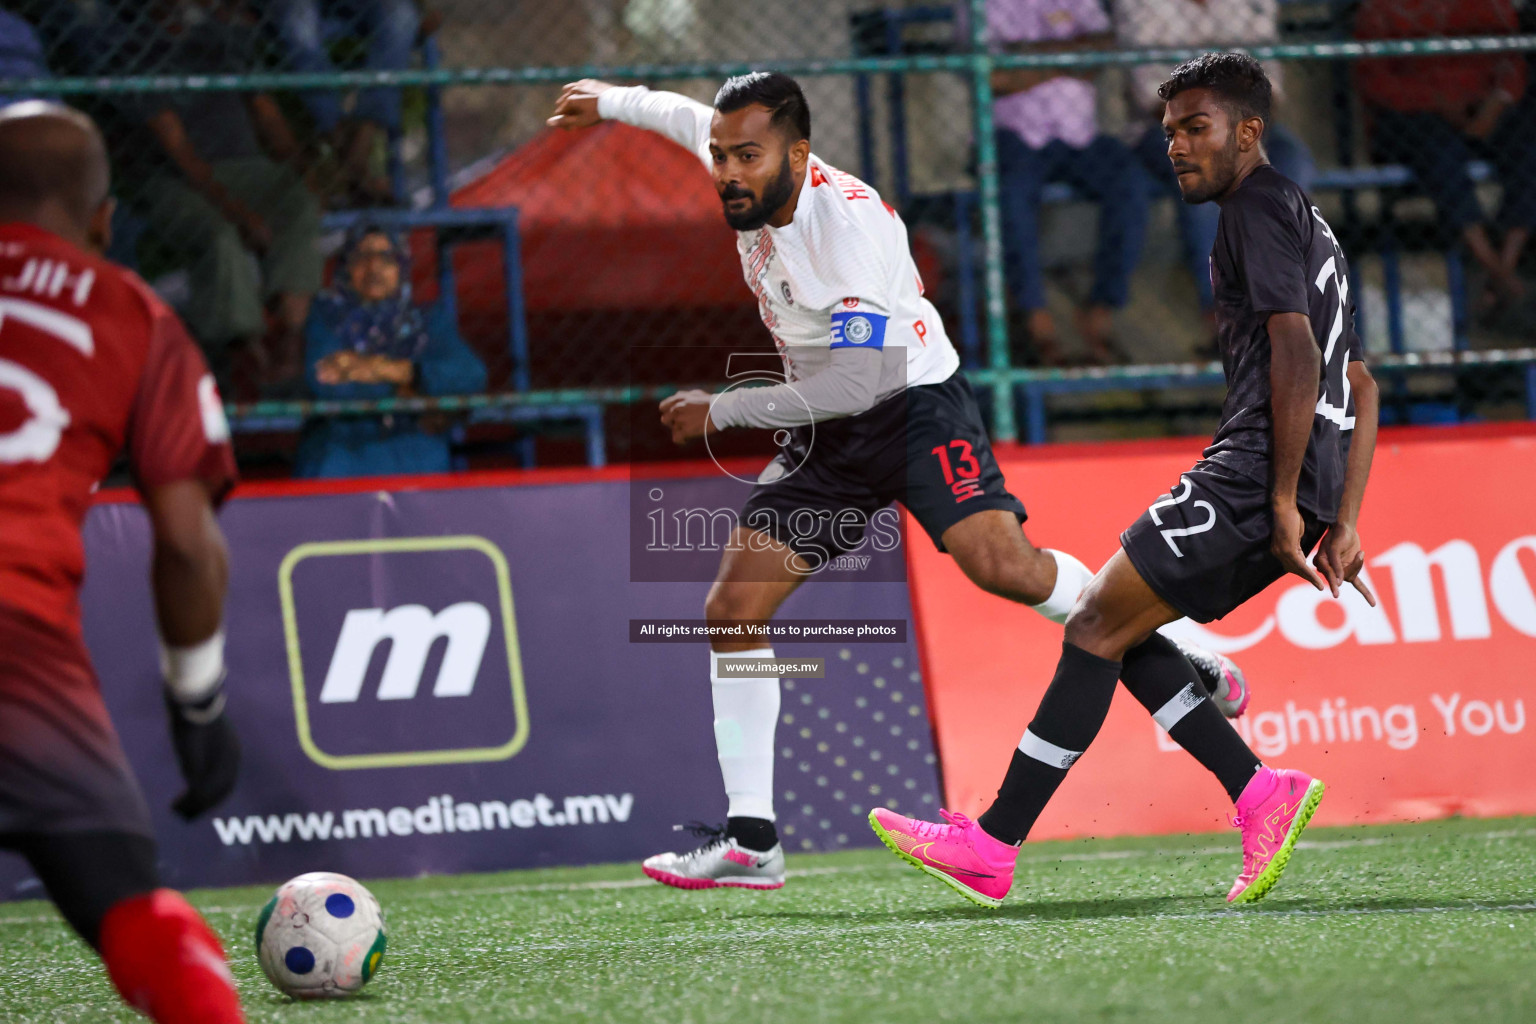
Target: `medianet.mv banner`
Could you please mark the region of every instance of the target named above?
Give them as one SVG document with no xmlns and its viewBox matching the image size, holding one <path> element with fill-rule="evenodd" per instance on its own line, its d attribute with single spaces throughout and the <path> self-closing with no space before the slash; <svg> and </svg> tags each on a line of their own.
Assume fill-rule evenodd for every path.
<svg viewBox="0 0 1536 1024">
<path fill-rule="evenodd" d="M 707 636 L 687 632 L 701 624 L 707 581 L 631 582 L 628 478 L 606 473 L 591 482 L 237 498 L 220 515 L 232 555 L 227 616 L 230 710 L 245 747 L 242 775 L 234 797 L 212 815 L 188 825 L 168 811 L 179 786 L 161 700 L 148 572 L 148 522 L 135 504 L 99 504 L 87 523 L 88 574 L 83 599 L 86 634 L 110 709 L 155 814 L 165 881 L 179 887 L 269 882 L 309 870 L 332 870 L 367 878 L 631 860 L 699 841 L 672 826 L 690 821 L 723 822 L 726 809 L 712 727 Z M 847 571 L 798 589 L 782 620 L 807 632 L 777 632 L 771 641 L 785 671 L 775 782 L 781 832 L 791 852 L 872 844 L 865 816 L 872 805 L 936 809 L 937 775 L 902 569 L 880 564 L 866 581 Z M 734 482 L 698 476 L 665 484 L 700 507 L 735 502 Z M 21 861 L 0 855 L 0 894 L 41 896 Z M 901 562 L 900 549 L 872 555 Z"/>
</svg>

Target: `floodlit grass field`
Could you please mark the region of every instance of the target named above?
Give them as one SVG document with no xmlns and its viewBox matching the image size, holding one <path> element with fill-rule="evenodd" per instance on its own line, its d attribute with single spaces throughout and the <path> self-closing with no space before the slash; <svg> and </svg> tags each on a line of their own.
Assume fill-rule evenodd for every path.
<svg viewBox="0 0 1536 1024">
<path fill-rule="evenodd" d="M 1276 891 L 1254 907 L 1229 911 L 1222 899 L 1239 862 L 1236 834 L 1028 845 L 1009 904 L 997 912 L 972 906 L 881 850 L 790 858 L 790 882 L 779 893 L 679 892 L 642 880 L 633 865 L 371 883 L 390 925 L 390 950 L 380 974 L 359 1000 L 322 1004 L 292 1004 L 268 986 L 255 961 L 249 933 L 268 889 L 205 891 L 193 897 L 227 941 L 251 1021 L 479 1022 L 512 1020 L 657 1022 L 991 1021 L 1264 1022 L 1536 1022 L 1536 820 L 1524 819 L 1311 831 Z M 0 1022 L 140 1021 L 116 1002 L 102 971 L 45 904 L 0 904 Z"/>
</svg>

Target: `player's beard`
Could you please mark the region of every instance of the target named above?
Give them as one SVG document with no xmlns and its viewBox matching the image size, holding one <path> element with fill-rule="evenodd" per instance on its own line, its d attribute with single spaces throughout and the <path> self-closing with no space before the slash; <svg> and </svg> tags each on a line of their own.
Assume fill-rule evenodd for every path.
<svg viewBox="0 0 1536 1024">
<path fill-rule="evenodd" d="M 1188 190 L 1184 190 L 1183 179 L 1179 181 L 1182 201 L 1192 205 L 1207 202 L 1223 195 L 1231 186 L 1236 177 L 1239 152 L 1236 136 L 1234 132 L 1229 138 L 1229 144 L 1210 156 L 1208 173 L 1201 174 L 1196 184 Z"/>
<path fill-rule="evenodd" d="M 730 228 L 739 231 L 755 231 L 763 227 L 791 198 L 794 188 L 794 178 L 788 154 L 786 154 L 779 171 L 773 180 L 765 187 L 761 199 L 756 199 L 750 191 L 736 186 L 729 186 L 719 194 L 724 207 L 724 215 Z M 732 200 L 742 198 L 755 199 L 742 213 L 732 213 L 727 204 Z"/>
</svg>

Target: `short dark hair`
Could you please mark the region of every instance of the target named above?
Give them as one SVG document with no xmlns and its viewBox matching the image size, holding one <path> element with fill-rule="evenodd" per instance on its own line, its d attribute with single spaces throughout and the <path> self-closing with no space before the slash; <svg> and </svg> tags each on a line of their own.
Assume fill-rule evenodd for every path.
<svg viewBox="0 0 1536 1024">
<path fill-rule="evenodd" d="M 1248 54 L 1239 52 L 1214 52 L 1203 54 L 1178 66 L 1158 88 L 1158 95 L 1166 102 L 1184 91 L 1203 88 L 1211 91 L 1238 120 L 1254 117 L 1262 118 L 1267 125 L 1271 117 L 1272 85 L 1260 62 Z"/>
<path fill-rule="evenodd" d="M 790 76 L 777 72 L 754 72 L 729 78 L 720 88 L 715 99 L 714 108 L 721 113 L 732 113 L 752 105 L 761 105 L 771 112 L 771 124 L 789 137 L 791 142 L 811 139 L 811 123 L 809 107 L 798 83 Z"/>
</svg>

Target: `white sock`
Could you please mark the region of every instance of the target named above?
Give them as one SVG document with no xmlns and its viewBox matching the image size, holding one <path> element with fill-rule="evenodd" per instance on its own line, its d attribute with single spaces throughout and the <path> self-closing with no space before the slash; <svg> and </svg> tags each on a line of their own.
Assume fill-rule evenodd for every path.
<svg viewBox="0 0 1536 1024">
<path fill-rule="evenodd" d="M 1064 623 L 1081 593 L 1094 575 L 1088 567 L 1071 555 L 1054 549 L 1042 549 L 1053 558 L 1057 566 L 1057 577 L 1052 593 L 1045 601 L 1030 607 L 1048 619 L 1059 624 Z"/>
<path fill-rule="evenodd" d="M 773 791 L 774 739 L 780 707 L 779 678 L 721 678 L 719 659 L 774 658 L 772 647 L 753 650 L 724 653 L 711 651 L 711 683 L 714 713 L 714 727 L 718 756 L 729 801 L 728 816 L 774 820 Z"/>
</svg>

